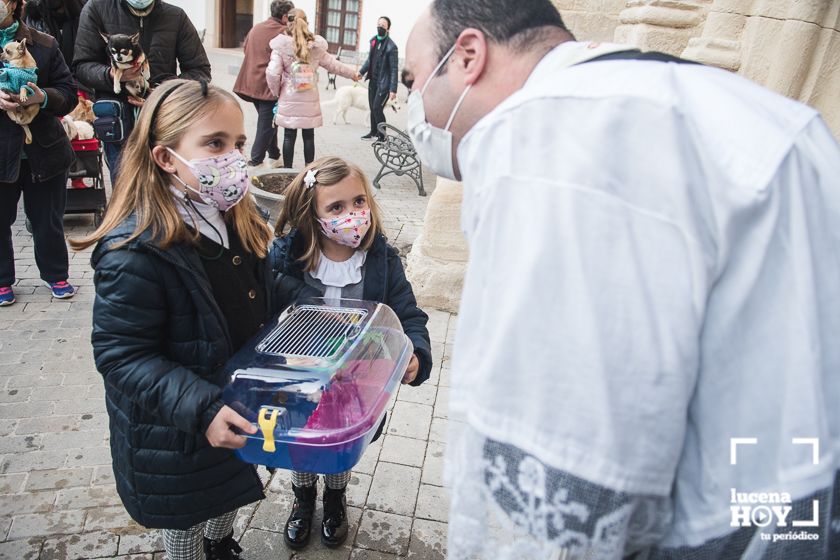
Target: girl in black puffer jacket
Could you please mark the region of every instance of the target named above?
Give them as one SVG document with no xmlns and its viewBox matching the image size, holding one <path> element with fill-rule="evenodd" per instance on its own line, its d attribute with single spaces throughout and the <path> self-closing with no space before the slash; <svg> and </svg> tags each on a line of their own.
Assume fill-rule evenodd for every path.
<svg viewBox="0 0 840 560">
<path fill-rule="evenodd" d="M 270 271 L 265 259 L 271 234 L 247 192 L 247 176 L 242 148 L 245 141 L 242 111 L 233 95 L 203 82 L 172 80 L 159 87 L 150 97 L 126 146 L 124 165 L 131 173 L 121 173 L 103 223 L 90 237 L 73 243 L 76 250 L 97 244 L 92 260 L 96 290 L 92 341 L 97 368 L 104 377 L 111 432 L 111 446 L 117 489 L 129 514 L 143 526 L 164 529 L 164 542 L 170 560 L 200 557 L 203 545 L 208 559 L 238 558 L 239 549 L 231 534 L 237 508 L 263 498 L 262 485 L 253 467 L 238 460 L 231 449 L 244 446 L 245 438 L 232 430 L 254 433 L 257 429 L 219 400 L 225 379 L 220 366 L 262 326 L 272 305 Z"/>
</svg>

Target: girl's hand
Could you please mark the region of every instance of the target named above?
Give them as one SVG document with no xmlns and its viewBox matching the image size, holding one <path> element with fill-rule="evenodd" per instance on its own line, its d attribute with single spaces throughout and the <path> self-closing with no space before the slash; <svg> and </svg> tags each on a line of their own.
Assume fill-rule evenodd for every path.
<svg viewBox="0 0 840 560">
<path fill-rule="evenodd" d="M 257 428 L 251 424 L 248 420 L 241 416 L 231 408 L 225 405 L 220 410 L 214 418 L 206 430 L 205 435 L 212 447 L 234 449 L 243 447 L 246 442 L 246 438 L 235 433 L 231 428 L 236 427 L 248 434 L 253 434 L 257 432 Z"/>
<path fill-rule="evenodd" d="M 415 380 L 419 371 L 419 360 L 415 354 L 413 354 L 407 369 L 402 380 L 402 384 L 408 384 Z"/>
</svg>

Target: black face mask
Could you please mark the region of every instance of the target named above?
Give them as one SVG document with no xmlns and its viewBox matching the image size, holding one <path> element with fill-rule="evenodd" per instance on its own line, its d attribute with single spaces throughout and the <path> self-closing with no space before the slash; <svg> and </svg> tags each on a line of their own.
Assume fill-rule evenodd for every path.
<svg viewBox="0 0 840 560">
<path fill-rule="evenodd" d="M 386 36 L 387 32 L 387 29 L 381 26 L 378 26 L 377 28 L 377 32 L 378 36 L 382 37 Z"/>
</svg>

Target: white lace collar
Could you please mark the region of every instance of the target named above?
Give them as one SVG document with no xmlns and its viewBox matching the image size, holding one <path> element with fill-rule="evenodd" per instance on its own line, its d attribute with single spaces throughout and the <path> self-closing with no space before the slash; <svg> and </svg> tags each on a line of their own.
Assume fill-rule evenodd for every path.
<svg viewBox="0 0 840 560">
<path fill-rule="evenodd" d="M 367 251 L 357 250 L 350 258 L 345 261 L 341 262 L 332 261 L 321 253 L 319 259 L 316 269 L 310 272 L 310 275 L 325 285 L 340 288 L 360 282 L 362 279 L 362 269 L 366 259 Z"/>
</svg>

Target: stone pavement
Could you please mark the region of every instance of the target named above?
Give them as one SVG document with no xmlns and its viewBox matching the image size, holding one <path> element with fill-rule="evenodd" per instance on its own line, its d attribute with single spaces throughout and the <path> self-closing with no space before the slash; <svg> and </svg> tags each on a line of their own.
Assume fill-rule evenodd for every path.
<svg viewBox="0 0 840 560">
<path fill-rule="evenodd" d="M 156 560 L 164 558 L 160 537 L 131 522 L 122 507 L 113 485 L 102 379 L 94 368 L 90 339 L 93 286 L 89 251 L 71 255 L 70 280 L 80 291 L 72 300 L 53 300 L 41 282 L 34 259 L 32 239 L 24 228 L 21 213 L 13 229 L 18 280 L 15 289 L 19 303 L 0 310 L 0 560 L 59 560 L 103 558 L 129 560 Z M 455 317 L 428 309 L 435 364 L 431 379 L 421 387 L 400 387 L 383 439 L 370 447 L 355 470 L 348 490 L 350 536 L 343 549 L 323 549 L 316 537 L 308 549 L 294 554 L 283 545 L 281 532 L 291 504 L 288 474 L 279 470 L 271 481 L 263 468 L 267 499 L 241 511 L 236 524 L 236 536 L 241 538 L 249 560 L 309 559 L 378 560 L 402 558 L 431 559 L 444 558 L 448 501 L 442 485 L 442 461 L 448 397 L 448 359 L 454 334 Z M 408 179 L 392 178 L 378 195 L 392 242 L 408 246 L 418 234 L 428 198 L 419 197 Z M 316 130 L 317 153 L 337 153 L 360 163 L 372 177 L 377 170 L 369 145 L 357 139 L 367 130 L 361 124 L 329 126 Z M 238 63 L 237 55 L 222 51 L 211 52 L 216 82 L 229 88 L 235 76 L 227 72 Z M 67 217 L 67 236 L 81 236 L 92 229 L 90 216 Z M 254 130 L 255 110 L 246 107 L 249 133 Z M 433 190 L 433 176 L 428 176 L 427 191 Z M 350 116 L 360 123 L 362 113 Z M 314 522 L 320 521 L 320 507 Z"/>
</svg>

